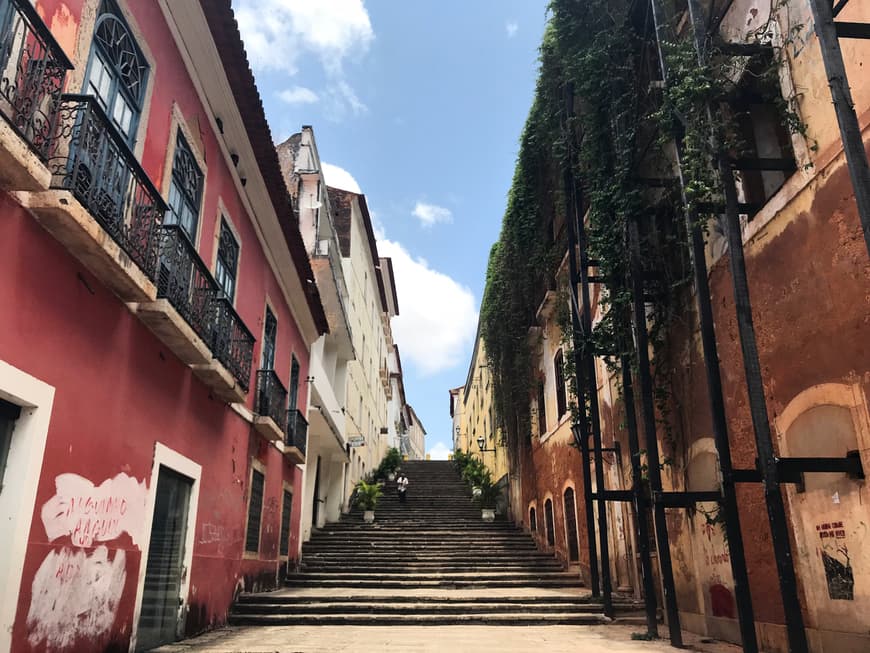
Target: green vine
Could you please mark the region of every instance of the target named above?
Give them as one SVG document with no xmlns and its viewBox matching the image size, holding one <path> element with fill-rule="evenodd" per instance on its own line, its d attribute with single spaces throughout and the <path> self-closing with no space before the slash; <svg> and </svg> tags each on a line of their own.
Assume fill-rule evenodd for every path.
<svg viewBox="0 0 870 653">
<path fill-rule="evenodd" d="M 566 376 L 577 398 L 573 350 L 576 342 L 583 355 L 600 356 L 614 373 L 626 358 L 637 366 L 631 329 L 632 300 L 627 239 L 630 221 L 637 221 L 642 258 L 646 320 L 650 343 L 656 414 L 663 442 L 663 465 L 671 464 L 677 454 L 674 413 L 673 378 L 679 356 L 672 341 L 677 324 L 684 335 L 692 332 L 693 308 L 684 203 L 676 179 L 672 179 L 674 138 L 680 138 L 685 199 L 704 229 L 724 203 L 713 144 L 719 142 L 728 156 L 736 159 L 748 153 L 740 131 L 741 112 L 728 108 L 744 79 L 753 78 L 753 88 L 777 90 L 761 99 L 775 105 L 789 134 L 807 134 L 798 114 L 795 93 L 784 99 L 778 91 L 787 46 L 801 29 L 792 27 L 782 38 L 771 39 L 773 20 L 789 0 L 771 0 L 772 20 L 746 36 L 746 44 L 766 45 L 742 67 L 715 42 L 704 43 L 710 53 L 701 65 L 693 41 L 680 35 L 661 45 L 669 73 L 667 85 L 655 84 L 656 43 L 649 19 L 629 0 L 551 0 L 548 26 L 540 50 L 540 69 L 533 105 L 524 129 L 500 237 L 491 250 L 481 311 L 481 329 L 494 381 L 495 405 L 510 443 L 531 432 L 530 406 L 534 389 L 529 331 L 545 290 L 551 289 L 558 255 L 566 250 L 558 226 L 567 219 L 561 171 L 570 166 L 581 186 L 588 256 L 597 262 L 594 274 L 605 281 L 597 300 L 598 318 L 590 335 L 574 338 L 565 289 L 559 293 L 557 320 L 561 330 Z M 570 120 L 563 110 L 566 84 L 573 84 L 575 103 Z M 640 177 L 666 177 L 658 186 L 644 185 Z M 571 407 L 576 423 L 580 407 L 574 401 Z"/>
</svg>

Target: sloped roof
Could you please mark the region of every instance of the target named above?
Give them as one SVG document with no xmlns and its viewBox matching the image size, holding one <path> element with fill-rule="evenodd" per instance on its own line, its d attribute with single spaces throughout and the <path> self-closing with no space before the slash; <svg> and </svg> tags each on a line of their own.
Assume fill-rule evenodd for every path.
<svg viewBox="0 0 870 653">
<path fill-rule="evenodd" d="M 288 190 L 284 181 L 274 143 L 254 76 L 251 70 L 237 22 L 229 0 L 199 0 L 215 43 L 236 104 L 246 128 L 249 140 L 255 155 L 258 167 L 267 187 L 298 276 L 301 281 L 308 305 L 319 334 L 329 332 L 328 323 L 305 246 L 299 229 L 298 220 L 293 210 Z"/>
</svg>

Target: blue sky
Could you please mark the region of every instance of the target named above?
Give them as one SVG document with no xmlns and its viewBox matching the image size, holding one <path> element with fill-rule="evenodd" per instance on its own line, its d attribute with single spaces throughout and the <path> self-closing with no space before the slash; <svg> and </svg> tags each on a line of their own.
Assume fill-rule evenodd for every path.
<svg viewBox="0 0 870 653">
<path fill-rule="evenodd" d="M 451 446 L 448 389 L 464 383 L 473 344 L 489 249 L 497 238 L 514 167 L 520 133 L 531 102 L 537 69 L 537 52 L 546 19 L 545 0 L 232 0 L 275 139 L 278 143 L 307 123 L 313 127 L 328 184 L 363 191 L 374 217 L 380 255 L 393 257 L 401 313 L 393 322 L 394 336 L 402 355 L 406 395 L 428 432 L 426 448 L 439 458 Z"/>
</svg>

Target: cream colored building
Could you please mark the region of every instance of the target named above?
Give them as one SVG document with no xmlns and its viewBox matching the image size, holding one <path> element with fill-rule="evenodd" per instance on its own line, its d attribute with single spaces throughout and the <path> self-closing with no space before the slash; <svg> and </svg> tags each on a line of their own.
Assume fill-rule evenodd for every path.
<svg viewBox="0 0 870 653">
<path fill-rule="evenodd" d="M 406 403 L 404 409 L 405 434 L 402 440 L 402 444 L 401 453 L 410 460 L 424 460 L 426 451 L 425 442 L 426 431 L 411 405 Z"/>
<path fill-rule="evenodd" d="M 329 188 L 329 197 L 335 216 L 342 258 L 342 266 L 350 297 L 348 317 L 351 327 L 356 358 L 348 364 L 346 387 L 345 435 L 350 445 L 348 470 L 344 490 L 345 498 L 349 496 L 356 482 L 377 467 L 388 449 L 390 439 L 388 405 L 391 392 L 389 357 L 393 346 L 389 320 L 399 311 L 389 260 L 379 258 L 370 216 L 364 195 L 338 189 Z M 386 284 L 382 273 L 382 261 L 388 269 Z"/>
<path fill-rule="evenodd" d="M 329 332 L 318 339 L 312 347 L 309 377 L 300 381 L 310 383 L 310 402 L 308 408 L 309 429 L 306 467 L 304 476 L 300 544 L 310 538 L 311 530 L 339 518 L 344 498 L 346 468 L 348 461 L 345 412 L 348 363 L 355 358 L 354 340 L 349 319 L 349 296 L 343 268 L 338 234 L 326 187 L 313 130 L 309 125 L 276 148 L 283 174 L 297 211 L 299 226 L 329 323 Z"/>
<path fill-rule="evenodd" d="M 458 450 L 468 451 L 468 441 L 467 434 L 463 429 L 463 407 L 462 398 L 465 386 L 460 386 L 449 390 L 450 400 L 450 414 L 452 421 L 452 439 L 454 452 Z"/>
</svg>

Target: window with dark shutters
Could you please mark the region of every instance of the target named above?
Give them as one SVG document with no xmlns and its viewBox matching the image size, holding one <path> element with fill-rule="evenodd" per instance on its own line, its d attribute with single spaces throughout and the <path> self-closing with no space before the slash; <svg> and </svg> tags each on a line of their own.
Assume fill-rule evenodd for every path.
<svg viewBox="0 0 870 653">
<path fill-rule="evenodd" d="M 554 546 L 555 544 L 554 516 L 553 515 L 553 505 L 551 500 L 547 499 L 545 503 L 545 522 L 547 539 L 549 546 Z"/>
<path fill-rule="evenodd" d="M 292 507 L 292 493 L 284 489 L 283 494 L 282 512 L 281 521 L 280 552 L 280 556 L 287 556 L 289 551 L 290 522 Z"/>
<path fill-rule="evenodd" d="M 225 219 L 221 218 L 217 257 L 215 269 L 215 278 L 227 298 L 232 302 L 235 296 L 238 262 L 240 248 L 234 236 Z"/>
<path fill-rule="evenodd" d="M 567 412 L 567 400 L 564 373 L 564 362 L 561 348 L 556 354 L 554 360 L 555 383 L 556 387 L 557 413 L 559 419 Z"/>
<path fill-rule="evenodd" d="M 263 500 L 264 490 L 264 474 L 254 468 L 252 475 L 248 515 L 245 544 L 245 552 L 259 553 L 259 548 L 260 530 Z"/>
</svg>

